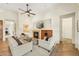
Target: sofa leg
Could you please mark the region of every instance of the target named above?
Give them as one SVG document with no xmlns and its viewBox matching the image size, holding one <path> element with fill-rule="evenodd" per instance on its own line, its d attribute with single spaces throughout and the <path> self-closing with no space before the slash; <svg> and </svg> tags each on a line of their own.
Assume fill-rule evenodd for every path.
<svg viewBox="0 0 79 59">
<path fill-rule="evenodd" d="M 40 47 L 39 44 L 38 47 Z"/>
<path fill-rule="evenodd" d="M 32 50 L 31 51 L 32 53 Z"/>
<path fill-rule="evenodd" d="M 49 49 L 48 52 L 50 52 Z"/>
</svg>

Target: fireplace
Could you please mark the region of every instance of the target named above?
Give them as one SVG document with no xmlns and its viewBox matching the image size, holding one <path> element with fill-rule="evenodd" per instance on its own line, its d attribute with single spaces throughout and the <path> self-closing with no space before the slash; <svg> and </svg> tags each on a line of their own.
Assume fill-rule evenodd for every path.
<svg viewBox="0 0 79 59">
<path fill-rule="evenodd" d="M 40 39 L 42 39 L 42 41 L 47 34 L 48 37 L 52 37 L 53 36 L 52 32 L 54 31 L 51 29 L 47 30 L 49 29 L 45 30 L 47 29 L 42 29 L 40 30 L 33 30 L 33 38 Z"/>
<path fill-rule="evenodd" d="M 33 36 L 34 34 L 34 38 L 37 38 L 38 40 L 39 36 L 39 32 L 34 32 Z"/>
</svg>

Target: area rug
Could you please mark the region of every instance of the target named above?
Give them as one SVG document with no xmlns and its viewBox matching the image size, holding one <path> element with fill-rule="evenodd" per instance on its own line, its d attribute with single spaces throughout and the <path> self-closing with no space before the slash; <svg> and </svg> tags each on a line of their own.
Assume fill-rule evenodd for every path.
<svg viewBox="0 0 79 59">
<path fill-rule="evenodd" d="M 34 47 L 33 45 L 33 49 L 32 52 L 29 52 L 23 56 L 49 56 L 50 54 L 51 53 L 46 50 L 42 48 L 37 46 L 36 44 Z"/>
</svg>

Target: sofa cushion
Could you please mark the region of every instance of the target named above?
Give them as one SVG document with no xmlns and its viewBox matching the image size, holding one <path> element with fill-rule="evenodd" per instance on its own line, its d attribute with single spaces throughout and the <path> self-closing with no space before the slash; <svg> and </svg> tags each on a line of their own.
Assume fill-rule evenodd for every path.
<svg viewBox="0 0 79 59">
<path fill-rule="evenodd" d="M 18 42 L 17 44 L 16 40 L 13 39 L 15 38 L 9 37 L 8 36 L 8 41 L 10 46 L 12 46 L 9 48 L 14 48 L 18 46 Z"/>
<path fill-rule="evenodd" d="M 19 39 L 14 36 L 12 36 L 13 40 L 14 38 L 18 44 L 18 45 L 22 45 L 22 43 Z"/>
<path fill-rule="evenodd" d="M 27 38 L 26 41 L 31 42 L 32 38 Z"/>
<path fill-rule="evenodd" d="M 22 39 L 27 41 L 30 42 L 31 42 L 32 38 L 30 37 L 26 34 Z"/>
</svg>

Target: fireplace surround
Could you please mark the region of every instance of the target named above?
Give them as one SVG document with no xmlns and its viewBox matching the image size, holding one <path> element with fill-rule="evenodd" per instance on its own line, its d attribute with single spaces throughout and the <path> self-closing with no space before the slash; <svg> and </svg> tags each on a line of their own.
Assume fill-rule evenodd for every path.
<svg viewBox="0 0 79 59">
<path fill-rule="evenodd" d="M 45 36 L 46 33 L 48 36 L 48 37 L 52 37 L 53 35 L 53 30 L 49 29 L 51 30 L 46 29 L 48 30 L 44 29 L 40 29 L 42 30 L 33 30 L 33 38 L 40 39 L 42 39 L 43 40 Z"/>
</svg>

